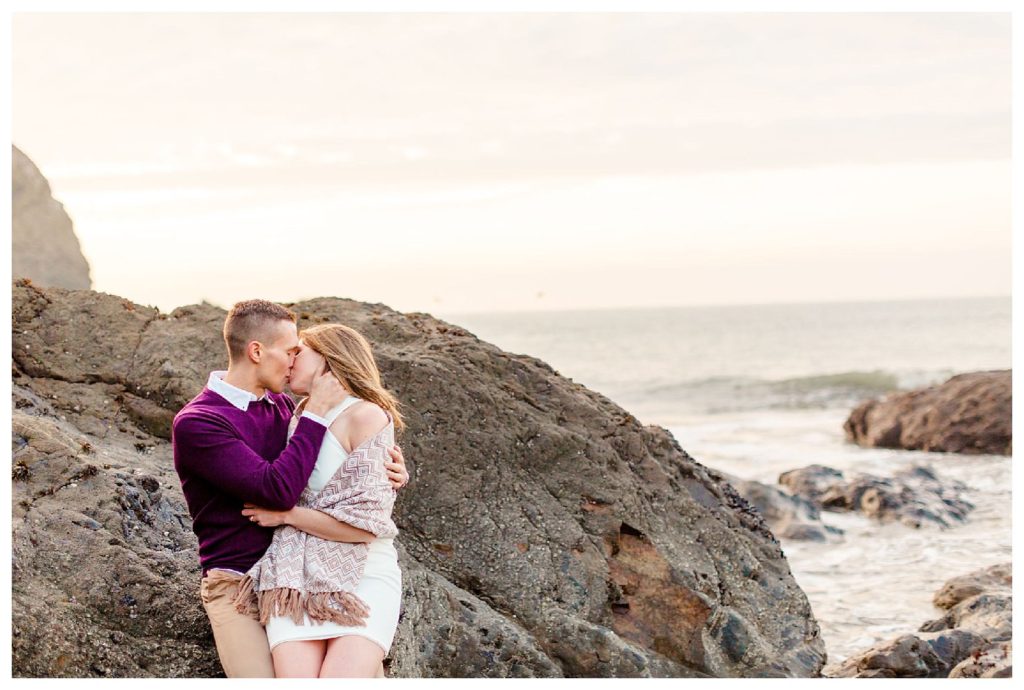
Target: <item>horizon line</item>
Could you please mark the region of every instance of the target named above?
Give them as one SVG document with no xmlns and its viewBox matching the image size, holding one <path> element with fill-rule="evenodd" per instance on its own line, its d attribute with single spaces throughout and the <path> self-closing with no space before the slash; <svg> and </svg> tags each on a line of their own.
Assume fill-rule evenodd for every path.
<svg viewBox="0 0 1024 690">
<path fill-rule="evenodd" d="M 448 316 L 559 313 L 580 312 L 639 311 L 645 310 L 698 309 L 737 307 L 805 306 L 820 305 L 844 305 L 941 301 L 950 300 L 955 301 L 993 299 L 1012 299 L 1012 294 L 971 295 L 867 299 L 853 300 L 849 299 L 806 301 L 756 302 L 705 303 L 693 304 L 641 305 L 632 305 L 612 307 L 590 307 L 543 309 L 532 309 L 482 310 L 465 311 L 407 312 L 412 313 L 442 314 Z"/>
</svg>

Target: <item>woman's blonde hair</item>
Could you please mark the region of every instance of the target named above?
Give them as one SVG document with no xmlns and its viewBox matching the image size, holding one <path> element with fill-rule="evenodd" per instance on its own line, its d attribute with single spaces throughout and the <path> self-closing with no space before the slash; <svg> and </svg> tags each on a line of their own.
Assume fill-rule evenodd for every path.
<svg viewBox="0 0 1024 690">
<path fill-rule="evenodd" d="M 399 401 L 382 385 L 379 371 L 369 343 L 362 335 L 350 327 L 338 324 L 323 324 L 304 329 L 299 335 L 306 345 L 326 358 L 329 369 L 354 396 L 375 403 L 391 415 L 396 430 L 402 430 L 405 425 L 399 410 Z"/>
</svg>

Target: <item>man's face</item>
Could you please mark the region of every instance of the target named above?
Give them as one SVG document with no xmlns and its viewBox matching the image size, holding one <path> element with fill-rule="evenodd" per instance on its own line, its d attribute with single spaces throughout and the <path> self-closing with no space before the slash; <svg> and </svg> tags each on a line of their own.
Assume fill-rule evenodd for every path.
<svg viewBox="0 0 1024 690">
<path fill-rule="evenodd" d="M 267 343 L 261 342 L 261 350 L 262 354 L 258 369 L 262 385 L 274 393 L 282 393 L 296 354 L 299 350 L 299 343 L 297 326 L 294 322 L 282 320 L 276 323 Z"/>
<path fill-rule="evenodd" d="M 300 340 L 299 351 L 293 362 L 288 379 L 288 385 L 292 392 L 298 395 L 308 395 L 314 378 L 324 368 L 325 358 Z"/>
</svg>

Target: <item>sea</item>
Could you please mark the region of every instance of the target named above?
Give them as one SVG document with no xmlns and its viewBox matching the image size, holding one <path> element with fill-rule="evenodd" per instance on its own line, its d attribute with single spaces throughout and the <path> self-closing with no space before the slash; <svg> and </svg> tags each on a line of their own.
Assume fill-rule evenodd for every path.
<svg viewBox="0 0 1024 690">
<path fill-rule="evenodd" d="M 888 476 L 900 468 L 926 464 L 940 476 L 967 485 L 966 499 L 975 505 L 966 522 L 948 529 L 877 523 L 857 513 L 823 513 L 824 522 L 845 530 L 842 541 L 828 544 L 785 540 L 781 543 L 794 577 L 808 596 L 828 651 L 827 674 L 846 658 L 874 644 L 911 631 L 943 613 L 932 605 L 932 594 L 950 577 L 1011 559 L 1011 461 L 1008 457 L 868 449 L 846 442 L 842 424 L 858 402 L 892 392 L 941 383 L 957 373 L 1011 368 L 1011 300 L 1008 296 L 880 302 L 706 306 L 618 310 L 453 314 L 439 316 L 508 351 L 541 358 L 560 373 L 608 397 L 646 423 L 667 427 L 686 451 L 701 463 L 744 478 L 776 485 L 779 473 L 817 463 L 843 470 Z"/>
</svg>

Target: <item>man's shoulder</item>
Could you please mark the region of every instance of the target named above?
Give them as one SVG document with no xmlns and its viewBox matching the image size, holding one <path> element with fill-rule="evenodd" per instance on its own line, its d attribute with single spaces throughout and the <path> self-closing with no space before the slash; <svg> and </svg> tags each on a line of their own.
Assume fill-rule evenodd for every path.
<svg viewBox="0 0 1024 690">
<path fill-rule="evenodd" d="M 220 396 L 208 389 L 204 389 L 201 393 L 196 396 L 178 411 L 174 418 L 173 425 L 176 429 L 189 423 L 193 420 L 226 420 L 232 408 L 229 403 Z"/>
<path fill-rule="evenodd" d="M 295 408 L 295 402 L 289 394 L 283 392 L 281 393 L 273 393 L 269 391 L 266 393 L 277 403 L 283 404 L 289 412 L 293 412 Z"/>
</svg>

